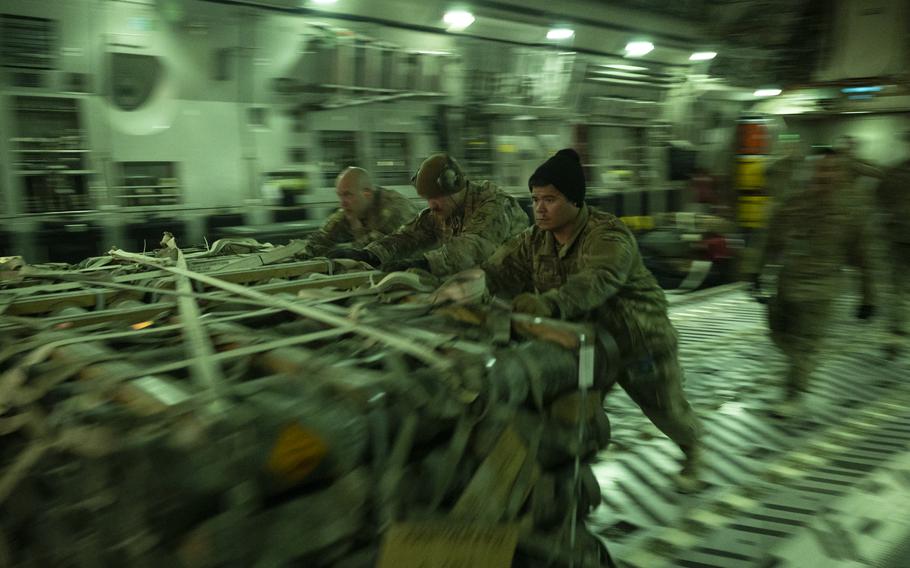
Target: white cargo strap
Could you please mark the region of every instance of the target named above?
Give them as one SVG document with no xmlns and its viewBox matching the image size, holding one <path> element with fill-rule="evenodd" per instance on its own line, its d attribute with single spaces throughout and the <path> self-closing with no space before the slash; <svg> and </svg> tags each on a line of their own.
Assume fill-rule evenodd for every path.
<svg viewBox="0 0 910 568">
<path fill-rule="evenodd" d="M 584 411 L 587 407 L 587 398 L 588 390 L 594 386 L 594 375 L 595 339 L 593 329 L 579 335 L 578 385 L 580 398 L 580 407 L 582 411 L 579 416 L 578 425 L 577 449 L 574 462 L 573 486 L 570 525 L 570 568 L 574 568 L 576 555 L 577 519 L 579 496 L 581 489 L 580 469 L 582 448 L 584 448 L 584 438 L 587 419 Z"/>
</svg>

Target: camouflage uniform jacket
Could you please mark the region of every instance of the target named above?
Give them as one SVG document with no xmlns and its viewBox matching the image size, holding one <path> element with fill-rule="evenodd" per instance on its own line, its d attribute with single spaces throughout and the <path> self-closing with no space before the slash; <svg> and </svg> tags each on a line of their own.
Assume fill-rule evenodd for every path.
<svg viewBox="0 0 910 568">
<path fill-rule="evenodd" d="M 634 236 L 620 220 L 611 214 L 583 206 L 579 214 L 575 231 L 569 240 L 561 247 L 551 233 L 533 226 L 501 247 L 484 267 L 491 293 L 512 296 L 526 292 L 538 293 L 556 305 L 561 319 L 582 322 L 591 322 L 606 329 L 614 338 L 625 359 L 631 362 L 676 351 L 677 335 L 667 315 L 667 302 L 664 294 L 653 276 L 644 266 Z"/>
<path fill-rule="evenodd" d="M 874 179 L 880 179 L 884 176 L 884 172 L 873 164 L 854 157 L 848 157 L 844 159 L 846 180 L 840 193 L 844 206 L 851 209 L 855 208 L 867 211 L 872 207 L 869 186 L 861 181 L 861 178 L 866 177 Z M 856 219 L 856 223 L 865 224 L 865 218 Z"/>
<path fill-rule="evenodd" d="M 853 224 L 853 217 L 836 194 L 820 195 L 808 188 L 789 196 L 775 212 L 769 224 L 768 237 L 760 268 L 767 263 L 780 264 L 781 268 L 778 278 L 778 294 L 786 300 L 795 301 L 810 301 L 830 299 L 839 293 L 841 281 L 840 270 L 847 262 L 848 246 L 854 235 L 847 229 Z"/>
<path fill-rule="evenodd" d="M 383 262 L 406 259 L 423 252 L 433 275 L 442 276 L 451 274 L 479 265 L 493 253 L 498 246 L 527 227 L 528 217 L 516 200 L 488 181 L 477 183 L 469 181 L 465 190 L 464 201 L 447 219 L 440 219 L 428 209 L 423 210 L 415 219 L 392 234 L 366 247 Z"/>
<path fill-rule="evenodd" d="M 401 194 L 393 190 L 375 188 L 373 194 L 373 201 L 367 210 L 366 217 L 360 220 L 359 226 L 355 226 L 340 208 L 330 215 L 323 227 L 308 238 L 305 253 L 311 256 L 323 255 L 340 244 L 350 243 L 358 247 L 362 247 L 393 232 L 416 215 L 417 207 Z"/>
<path fill-rule="evenodd" d="M 890 241 L 910 244 L 910 160 L 906 160 L 888 171 L 879 185 L 876 192 L 880 210 L 885 214 L 885 233 Z"/>
</svg>

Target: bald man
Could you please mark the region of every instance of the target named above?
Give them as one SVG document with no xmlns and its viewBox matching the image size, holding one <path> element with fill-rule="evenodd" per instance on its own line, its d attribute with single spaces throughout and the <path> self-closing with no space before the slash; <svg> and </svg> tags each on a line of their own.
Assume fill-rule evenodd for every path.
<svg viewBox="0 0 910 568">
<path fill-rule="evenodd" d="M 306 240 L 306 247 L 300 256 L 323 256 L 340 245 L 348 244 L 354 247 L 360 248 L 393 232 L 416 215 L 418 208 L 398 192 L 373 186 L 368 171 L 357 167 L 348 167 L 336 177 L 336 193 L 341 207 L 331 215 L 323 226 Z"/>
<path fill-rule="evenodd" d="M 450 155 L 439 153 L 426 158 L 412 181 L 419 195 L 426 200 L 428 207 L 407 224 L 394 233 L 371 244 L 361 251 L 339 251 L 333 256 L 357 259 L 382 268 L 386 272 L 411 268 L 423 269 L 437 276 L 446 276 L 481 264 L 505 241 L 528 227 L 528 217 L 516 200 L 489 181 L 475 182 L 467 179 L 459 164 Z"/>
</svg>

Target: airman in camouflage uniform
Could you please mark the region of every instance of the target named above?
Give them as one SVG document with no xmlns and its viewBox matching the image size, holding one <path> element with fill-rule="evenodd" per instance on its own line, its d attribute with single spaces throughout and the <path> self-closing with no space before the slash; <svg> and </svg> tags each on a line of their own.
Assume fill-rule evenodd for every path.
<svg viewBox="0 0 910 568">
<path fill-rule="evenodd" d="M 769 301 L 768 314 L 771 338 L 787 357 L 789 366 L 785 381 L 785 398 L 777 410 L 779 414 L 788 415 L 796 411 L 795 404 L 807 387 L 809 378 L 818 363 L 833 302 L 842 293 L 843 283 L 839 269 L 846 264 L 851 233 L 843 229 L 849 226 L 851 216 L 837 193 L 846 181 L 844 158 L 830 151 L 814 158 L 814 173 L 808 187 L 789 196 L 770 220 L 768 241 L 758 271 L 770 264 L 780 264 L 776 295 Z"/>
<path fill-rule="evenodd" d="M 412 219 L 418 208 L 402 195 L 395 191 L 372 186 L 368 172 L 360 168 L 350 167 L 340 173 L 336 180 L 336 191 L 341 207 L 328 218 L 323 226 L 306 240 L 306 245 L 300 256 L 322 256 L 342 244 L 349 244 L 355 247 L 362 247 L 397 230 L 400 226 Z"/>
<path fill-rule="evenodd" d="M 446 276 L 478 265 L 490 256 L 498 246 L 527 227 L 529 219 L 516 200 L 488 181 L 476 182 L 467 180 L 459 165 L 447 154 L 435 154 L 424 161 L 414 180 L 418 194 L 427 200 L 428 207 L 394 233 L 374 242 L 356 253 L 341 253 L 345 258 L 352 258 L 381 266 L 384 271 L 403 270 L 409 268 L 420 268 L 438 276 Z"/>
<path fill-rule="evenodd" d="M 857 144 L 852 136 L 843 136 L 838 142 L 838 151 L 844 155 L 844 182 L 841 188 L 840 196 L 843 206 L 854 213 L 848 223 L 847 230 L 850 234 L 847 255 L 847 264 L 857 270 L 860 274 L 862 301 L 857 316 L 863 320 L 872 315 L 876 303 L 871 248 L 873 244 L 872 236 L 868 221 L 873 211 L 871 194 L 859 180 L 863 177 L 882 179 L 883 171 L 874 165 L 858 158 L 856 154 Z"/>
<path fill-rule="evenodd" d="M 677 482 L 684 491 L 698 488 L 698 472 L 700 423 L 686 399 L 682 386 L 683 376 L 678 360 L 677 334 L 668 317 L 666 299 L 652 274 L 644 267 L 633 233 L 614 215 L 588 207 L 584 202 L 585 180 L 577 153 L 567 149 L 559 152 L 538 169 L 528 182 L 533 194 L 535 225 L 501 247 L 484 267 L 491 293 L 513 297 L 514 311 L 581 322 L 591 322 L 614 338 L 626 365 L 617 380 L 654 424 L 680 447 L 687 457 Z"/>
<path fill-rule="evenodd" d="M 906 322 L 907 296 L 908 286 L 910 282 L 910 159 L 887 171 L 877 190 L 879 205 L 885 216 L 884 228 L 889 244 L 888 267 L 892 292 L 892 299 L 889 316 L 891 330 L 894 336 L 887 348 L 890 356 L 897 355 L 907 336 Z"/>
</svg>

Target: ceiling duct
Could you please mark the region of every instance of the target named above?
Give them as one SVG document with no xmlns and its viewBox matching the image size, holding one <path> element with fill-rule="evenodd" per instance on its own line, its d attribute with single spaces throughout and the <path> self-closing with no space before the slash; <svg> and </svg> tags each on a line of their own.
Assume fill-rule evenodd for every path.
<svg viewBox="0 0 910 568">
<path fill-rule="evenodd" d="M 910 4 L 905 0 L 864 0 L 860 2 L 849 0 L 838 0 L 834 22 L 825 39 L 825 57 L 816 76 L 817 81 L 831 82 L 873 77 L 893 77 L 906 75 L 910 70 Z"/>
</svg>

